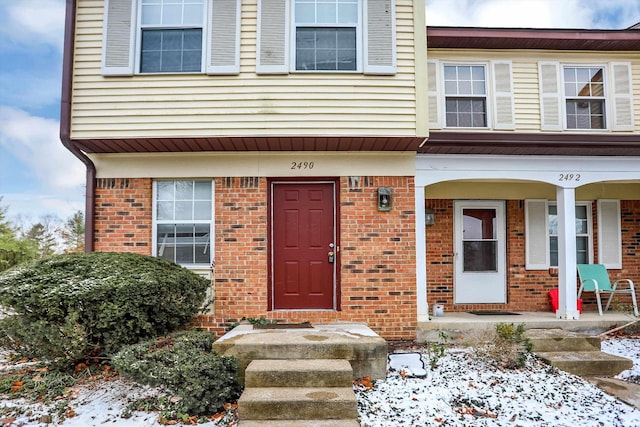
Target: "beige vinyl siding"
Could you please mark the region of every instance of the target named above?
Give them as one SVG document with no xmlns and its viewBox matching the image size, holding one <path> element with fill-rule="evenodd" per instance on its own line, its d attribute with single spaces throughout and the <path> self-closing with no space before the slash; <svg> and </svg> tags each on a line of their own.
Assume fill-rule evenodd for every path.
<svg viewBox="0 0 640 427">
<path fill-rule="evenodd" d="M 174 74 L 138 75 L 131 77 L 103 77 L 100 72 L 102 35 L 103 1 L 80 1 L 77 18 L 71 126 L 72 138 L 110 138 L 187 136 L 306 135 L 417 136 L 413 8 L 412 1 L 397 2 L 397 74 L 392 76 L 372 76 L 355 73 L 324 73 L 277 75 L 256 75 L 257 0 L 242 1 L 242 22 L 240 56 L 240 74 L 236 76 L 208 76 L 204 74 Z"/>
<path fill-rule="evenodd" d="M 501 51 L 483 50 L 469 51 L 437 49 L 428 49 L 429 60 L 471 62 L 484 62 L 506 60 L 512 61 L 515 106 L 516 132 L 540 132 L 540 104 L 538 70 L 538 61 L 555 61 L 568 64 L 610 64 L 616 62 L 624 62 L 631 63 L 632 68 L 634 116 L 635 130 L 640 129 L 640 54 L 632 52 L 595 52 L 535 51 Z M 610 85 L 607 89 L 610 96 L 612 94 Z M 473 130 L 479 132 L 487 132 L 487 130 Z M 585 131 L 590 134 L 598 131 Z M 608 73 L 612 72 L 609 67 Z"/>
</svg>

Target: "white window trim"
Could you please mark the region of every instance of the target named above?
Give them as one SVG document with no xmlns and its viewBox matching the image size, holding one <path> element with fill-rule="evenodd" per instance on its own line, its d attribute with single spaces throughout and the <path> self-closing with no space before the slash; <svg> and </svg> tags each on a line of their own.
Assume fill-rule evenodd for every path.
<svg viewBox="0 0 640 427">
<path fill-rule="evenodd" d="M 493 118 L 492 115 L 493 103 L 492 84 L 490 84 L 493 78 L 489 62 L 470 62 L 440 61 L 438 73 L 440 77 L 439 88 L 442 94 L 440 102 L 442 126 L 442 128 L 450 130 L 454 129 L 461 130 L 488 130 L 492 129 Z M 447 115 L 446 104 L 447 95 L 445 87 L 444 72 L 446 66 L 483 66 L 485 70 L 485 89 L 486 127 L 471 127 L 447 126 L 446 113 Z M 480 98 L 478 95 L 474 97 Z"/>
<path fill-rule="evenodd" d="M 590 201 L 576 201 L 574 206 L 582 206 L 586 207 L 587 217 L 587 229 L 588 233 L 587 237 L 588 261 L 589 264 L 593 263 L 594 255 L 593 221 L 592 202 Z M 548 217 L 548 208 L 551 206 L 557 206 L 557 201 L 549 201 L 547 205 L 547 219 Z M 558 266 L 551 265 L 550 248 L 550 243 L 548 248 L 549 252 L 549 268 L 557 268 Z M 550 237 L 553 236 L 549 233 L 547 225 L 547 240 L 550 242 Z M 584 237 L 584 234 L 579 235 Z M 561 236 L 556 236 L 559 238 Z M 547 221 L 548 224 L 548 218 Z"/>
<path fill-rule="evenodd" d="M 295 0 L 291 0 L 289 11 L 290 15 L 289 48 L 289 69 L 291 73 L 295 73 L 310 74 L 308 73 L 334 74 L 338 73 L 343 74 L 363 74 L 364 55 L 363 28 L 363 9 L 365 5 L 363 0 L 358 0 L 358 21 L 356 25 L 356 70 L 296 70 L 296 48 L 297 24 L 295 20 Z M 353 28 L 353 25 L 337 24 L 313 24 L 312 28 L 320 28 L 324 27 L 331 28 Z"/>
<path fill-rule="evenodd" d="M 177 178 L 175 179 L 154 179 L 152 189 L 152 255 L 157 258 L 157 242 L 158 244 L 157 227 L 160 224 L 174 224 L 179 221 L 173 220 L 157 220 L 157 183 L 161 181 L 165 182 L 186 181 L 209 181 L 209 179 L 185 178 Z M 184 223 L 195 224 L 210 224 L 209 260 L 208 264 L 179 264 L 183 267 L 193 270 L 199 270 L 210 269 L 215 251 L 215 200 L 215 180 L 210 180 L 212 184 L 212 215 L 210 220 L 194 220 L 184 221 Z"/>
<path fill-rule="evenodd" d="M 203 0 L 203 5 L 202 26 L 197 28 L 202 28 L 201 53 L 201 67 L 200 71 L 194 71 L 182 72 L 178 71 L 172 72 L 141 72 L 141 47 L 143 26 L 142 25 L 142 1 L 138 0 L 136 5 L 137 15 L 135 23 L 135 43 L 134 66 L 135 74 L 148 75 L 187 74 L 204 74 L 206 70 L 207 66 L 206 62 L 208 45 L 207 41 L 210 30 L 208 25 L 210 13 L 209 12 L 209 0 Z M 196 28 L 192 26 L 163 26 L 145 26 L 144 29 L 183 29 Z"/>
<path fill-rule="evenodd" d="M 582 64 L 566 63 L 560 63 L 559 78 L 562 118 L 563 130 L 573 132 L 601 132 L 611 130 L 611 122 L 610 111 L 613 104 L 612 100 L 610 99 L 608 86 L 609 72 L 607 64 L 602 64 L 586 63 Z M 567 98 L 565 90 L 565 85 L 564 72 L 565 68 L 603 68 L 603 85 L 604 95 L 602 98 L 604 101 L 604 108 L 605 112 L 604 116 L 605 124 L 604 128 L 589 129 L 573 128 L 568 128 L 567 121 L 567 111 L 566 104 Z M 588 97 L 588 99 L 600 99 L 600 97 Z"/>
</svg>

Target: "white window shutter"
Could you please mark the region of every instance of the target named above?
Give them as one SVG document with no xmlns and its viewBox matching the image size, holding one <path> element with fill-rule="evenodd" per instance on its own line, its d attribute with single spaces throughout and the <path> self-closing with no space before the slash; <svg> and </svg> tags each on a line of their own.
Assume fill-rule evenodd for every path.
<svg viewBox="0 0 640 427">
<path fill-rule="evenodd" d="M 103 24 L 102 57 L 102 74 L 108 76 L 126 76 L 133 75 L 134 71 L 134 45 L 136 26 L 136 9 L 134 0 L 105 0 Z"/>
<path fill-rule="evenodd" d="M 368 74 L 391 75 L 395 74 L 397 69 L 396 58 L 396 33 L 395 0 L 364 0 L 364 12 L 363 16 L 364 28 L 364 73 Z"/>
<path fill-rule="evenodd" d="M 540 99 L 541 121 L 541 130 L 562 130 L 563 126 L 561 90 L 560 65 L 558 62 L 539 62 L 539 83 Z"/>
<path fill-rule="evenodd" d="M 240 36 L 241 0 L 215 0 L 209 3 L 208 20 L 208 24 L 207 65 L 206 70 L 207 74 L 227 75 L 230 74 L 239 74 L 240 68 L 239 62 L 240 44 Z"/>
<path fill-rule="evenodd" d="M 493 128 L 500 130 L 511 130 L 515 129 L 514 97 L 513 91 L 512 65 L 511 61 L 492 61 L 493 85 Z"/>
<path fill-rule="evenodd" d="M 525 268 L 528 270 L 545 270 L 549 268 L 550 260 L 549 251 L 548 224 L 548 207 L 547 200 L 532 200 L 525 200 Z"/>
<path fill-rule="evenodd" d="M 440 129 L 443 127 L 441 102 L 440 97 L 440 64 L 438 60 L 427 60 L 428 98 L 428 111 L 429 129 Z"/>
<path fill-rule="evenodd" d="M 612 101 L 612 107 L 611 112 L 612 124 L 611 128 L 615 131 L 634 131 L 634 125 L 633 99 L 632 90 L 631 63 L 614 62 L 610 64 L 612 89 L 610 98 Z"/>
<path fill-rule="evenodd" d="M 258 10 L 256 60 L 256 72 L 259 74 L 287 74 L 289 70 L 289 35 L 290 31 L 289 6 L 290 0 L 258 0 Z"/>
<path fill-rule="evenodd" d="M 609 269 L 618 269 L 622 268 L 622 248 L 621 227 L 620 200 L 603 200 L 597 200 L 598 228 L 598 263 L 603 264 Z"/>
</svg>

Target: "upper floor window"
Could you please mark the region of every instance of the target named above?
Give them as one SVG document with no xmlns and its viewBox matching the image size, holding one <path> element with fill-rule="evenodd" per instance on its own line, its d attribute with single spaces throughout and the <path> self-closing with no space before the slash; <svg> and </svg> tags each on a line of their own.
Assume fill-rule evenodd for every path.
<svg viewBox="0 0 640 427">
<path fill-rule="evenodd" d="M 484 65 L 444 65 L 444 80 L 446 127 L 479 127 L 483 128 L 487 127 L 487 101 L 486 70 Z"/>
<path fill-rule="evenodd" d="M 294 7 L 294 26 L 295 48 L 293 52 L 295 56 L 294 62 L 296 71 L 355 71 L 359 69 L 358 53 L 361 51 L 360 8 L 359 0 L 295 0 Z"/>
<path fill-rule="evenodd" d="M 538 66 L 538 85 L 540 97 L 540 127 L 542 131 L 588 130 L 633 131 L 635 119 L 633 93 L 632 68 L 630 62 L 611 62 L 603 64 L 562 64 L 556 61 L 539 61 Z"/>
<path fill-rule="evenodd" d="M 258 13 L 256 43 L 256 73 L 261 74 L 287 74 L 293 72 L 312 72 L 316 73 L 341 72 L 361 72 L 365 74 L 392 75 L 396 73 L 396 0 L 259 0 L 258 5 Z"/>
<path fill-rule="evenodd" d="M 211 261 L 213 214 L 212 181 L 188 180 L 177 180 L 173 181 L 154 181 L 154 228 L 153 232 L 155 255 L 184 266 L 196 267 L 201 266 L 209 266 Z"/>
<path fill-rule="evenodd" d="M 184 73 L 239 74 L 240 28 L 241 0 L 104 0 L 102 74 L 115 76 L 130 75 L 137 73 Z"/>
<path fill-rule="evenodd" d="M 145 73 L 174 72 L 202 72 L 204 5 L 204 0 L 141 0 L 140 29 L 140 72 Z"/>
<path fill-rule="evenodd" d="M 604 67 L 581 67 L 563 66 L 564 87 L 564 91 L 566 111 L 566 124 L 568 129 L 606 129 Z"/>
<path fill-rule="evenodd" d="M 515 126 L 514 97 L 511 61 L 501 60 L 490 61 L 481 63 L 460 63 L 429 60 L 427 69 L 429 125 L 430 129 L 455 128 L 513 130 Z"/>
</svg>

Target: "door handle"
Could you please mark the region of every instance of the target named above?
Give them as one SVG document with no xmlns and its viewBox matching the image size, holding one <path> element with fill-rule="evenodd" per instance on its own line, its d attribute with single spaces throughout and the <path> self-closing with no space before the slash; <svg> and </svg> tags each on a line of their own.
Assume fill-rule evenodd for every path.
<svg viewBox="0 0 640 427">
<path fill-rule="evenodd" d="M 335 252 L 332 251 L 328 252 L 328 261 L 329 263 L 333 263 L 335 258 L 334 253 Z"/>
</svg>

